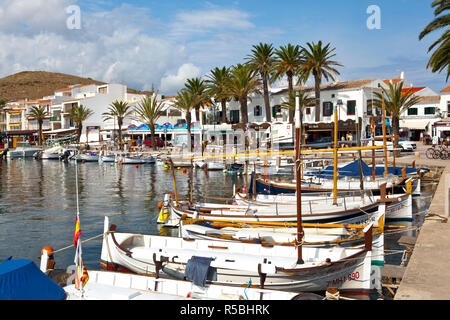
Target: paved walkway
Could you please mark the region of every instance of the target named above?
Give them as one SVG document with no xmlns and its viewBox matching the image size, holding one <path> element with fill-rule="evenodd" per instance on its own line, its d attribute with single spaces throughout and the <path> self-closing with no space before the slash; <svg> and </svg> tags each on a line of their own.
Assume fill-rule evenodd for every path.
<svg viewBox="0 0 450 320">
<path fill-rule="evenodd" d="M 421 228 L 412 255 L 394 299 L 397 300 L 450 300 L 450 257 L 450 224 L 441 218 L 436 216 L 427 219 Z M 445 212 L 444 208 L 445 202 L 445 197 L 449 197 L 448 191 L 445 191 L 445 175 L 450 173 L 450 160 L 431 160 L 426 158 L 425 152 L 428 147 L 420 144 L 418 146 L 419 158 L 414 154 L 402 157 L 396 160 L 397 164 L 410 164 L 414 159 L 417 166 L 436 167 L 434 166 L 444 167 L 444 171 L 442 175 L 429 209 L 430 213 L 440 216 L 445 216 Z"/>
</svg>

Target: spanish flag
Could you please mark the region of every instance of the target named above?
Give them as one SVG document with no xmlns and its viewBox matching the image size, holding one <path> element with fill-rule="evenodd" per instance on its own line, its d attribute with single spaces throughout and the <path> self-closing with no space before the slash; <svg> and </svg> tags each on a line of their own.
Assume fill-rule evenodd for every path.
<svg viewBox="0 0 450 320">
<path fill-rule="evenodd" d="M 75 227 L 74 238 L 73 243 L 75 247 L 77 247 L 78 241 L 81 235 L 81 231 L 79 221 L 78 215 L 77 214 Z"/>
<path fill-rule="evenodd" d="M 80 289 L 85 286 L 85 285 L 89 279 L 89 277 L 88 273 L 81 256 L 82 252 L 81 247 L 81 242 L 82 241 L 78 240 L 79 242 L 76 247 L 75 264 L 76 262 L 77 270 L 75 282 L 75 288 L 79 290 Z"/>
</svg>

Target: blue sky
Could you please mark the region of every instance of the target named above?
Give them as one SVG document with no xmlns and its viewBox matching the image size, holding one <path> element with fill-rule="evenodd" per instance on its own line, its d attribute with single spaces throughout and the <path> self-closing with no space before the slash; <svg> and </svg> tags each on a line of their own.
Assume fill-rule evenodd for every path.
<svg viewBox="0 0 450 320">
<path fill-rule="evenodd" d="M 342 81 L 376 77 L 381 78 L 392 78 L 404 71 L 408 81 L 418 86 L 426 85 L 438 92 L 447 86 L 444 75 L 434 74 L 426 70 L 429 55 L 427 49 L 437 35 L 418 41 L 418 34 L 433 18 L 433 11 L 430 6 L 431 0 L 410 1 L 402 0 L 322 0 L 318 1 L 294 0 L 188 1 L 170 0 L 162 1 L 146 0 L 112 1 L 88 0 L 0 0 L 0 42 L 11 44 L 0 56 L 0 77 L 23 70 L 43 70 L 75 74 L 106 81 L 123 82 L 134 89 L 148 89 L 153 85 L 165 94 L 173 94 L 180 89 L 187 77 L 202 76 L 215 66 L 229 66 L 243 61 L 253 45 L 262 42 L 272 43 L 276 47 L 289 43 L 303 45 L 307 42 L 330 42 L 336 49 L 336 59 L 344 65 L 338 78 Z M 78 5 L 81 10 L 81 30 L 68 30 L 64 22 L 69 16 L 64 10 L 70 5 Z M 368 30 L 366 23 L 369 16 L 366 11 L 371 4 L 380 7 L 381 30 Z"/>
</svg>

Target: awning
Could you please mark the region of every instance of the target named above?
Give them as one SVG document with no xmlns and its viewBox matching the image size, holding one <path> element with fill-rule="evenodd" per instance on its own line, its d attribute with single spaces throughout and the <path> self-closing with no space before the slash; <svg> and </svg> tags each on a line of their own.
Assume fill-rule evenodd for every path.
<svg viewBox="0 0 450 320">
<path fill-rule="evenodd" d="M 412 130 L 426 130 L 426 127 L 429 125 L 430 121 L 424 120 L 400 120 L 400 128 L 402 128 Z"/>
</svg>

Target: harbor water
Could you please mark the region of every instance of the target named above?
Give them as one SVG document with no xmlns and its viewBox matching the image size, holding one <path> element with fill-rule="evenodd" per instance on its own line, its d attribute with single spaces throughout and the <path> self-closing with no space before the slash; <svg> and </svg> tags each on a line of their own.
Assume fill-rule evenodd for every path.
<svg viewBox="0 0 450 320">
<path fill-rule="evenodd" d="M 104 217 L 109 215 L 111 223 L 117 224 L 117 231 L 175 236 L 178 232 L 174 229 L 157 226 L 158 203 L 162 201 L 166 191 L 174 192 L 173 171 L 165 169 L 161 163 L 150 165 L 126 165 L 89 163 L 79 164 L 54 161 L 31 160 L 0 161 L 0 262 L 9 257 L 31 259 L 39 266 L 41 249 L 46 246 L 51 246 L 55 251 L 56 268 L 65 268 L 74 262 L 75 249 L 72 245 L 77 210 L 76 183 L 76 167 L 78 170 L 80 226 L 82 231 L 82 240 L 90 240 L 83 243 L 82 248 L 84 262 L 88 269 L 99 269 Z M 206 197 L 231 198 L 234 186 L 241 187 L 245 181 L 242 176 L 228 175 L 220 171 L 205 171 L 197 169 L 193 173 L 194 200 L 202 200 Z M 422 196 L 413 198 L 413 210 L 416 214 L 412 222 L 396 222 L 395 224 L 412 227 L 419 226 L 423 221 L 423 214 L 430 204 L 435 188 L 435 184 L 422 184 Z M 397 241 L 403 235 L 416 236 L 414 230 L 397 232 L 386 233 L 386 263 L 400 265 L 404 248 L 398 245 Z M 178 195 L 189 197 L 189 174 L 177 169 L 175 175 Z"/>
</svg>

